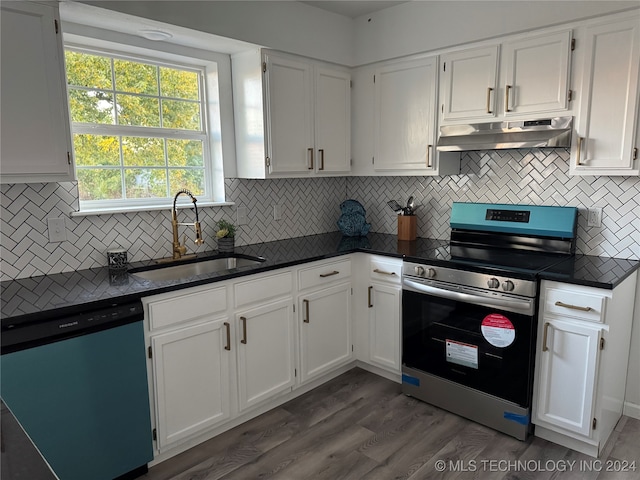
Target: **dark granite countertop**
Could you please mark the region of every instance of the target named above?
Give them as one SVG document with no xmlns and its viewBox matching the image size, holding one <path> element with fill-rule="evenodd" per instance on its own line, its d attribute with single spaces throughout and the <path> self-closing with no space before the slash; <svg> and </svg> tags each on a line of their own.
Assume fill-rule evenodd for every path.
<svg viewBox="0 0 640 480">
<path fill-rule="evenodd" d="M 613 289 L 640 267 L 640 261 L 605 257 L 582 255 L 576 255 L 540 273 L 539 277 L 543 279 L 606 289 Z"/>
<path fill-rule="evenodd" d="M 94 307 L 101 308 L 112 304 L 134 301 L 146 296 L 173 291 L 185 288 L 338 256 L 359 251 L 401 258 L 406 257 L 416 260 L 423 258 L 433 263 L 447 265 L 447 241 L 422 238 L 412 242 L 398 241 L 395 235 L 371 233 L 365 237 L 343 237 L 340 232 L 329 233 L 235 247 L 235 253 L 239 254 L 264 257 L 266 261 L 257 265 L 242 267 L 231 271 L 201 275 L 187 279 L 166 281 L 147 281 L 134 276 L 125 271 L 112 271 L 105 267 L 1 282 L 1 318 L 16 321 L 34 321 L 48 318 L 54 313 L 60 315 L 75 313 Z M 577 256 L 555 268 L 545 271 L 542 278 L 612 289 L 640 266 L 640 261 L 583 256 Z M 132 263 L 131 268 L 136 268 L 154 265 L 153 261 Z M 214 251 L 197 255 L 203 258 L 219 253 Z"/>
</svg>

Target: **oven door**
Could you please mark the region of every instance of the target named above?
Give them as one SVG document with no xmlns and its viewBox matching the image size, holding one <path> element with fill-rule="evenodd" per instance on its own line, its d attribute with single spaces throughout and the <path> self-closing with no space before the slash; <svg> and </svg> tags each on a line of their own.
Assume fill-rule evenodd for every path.
<svg viewBox="0 0 640 480">
<path fill-rule="evenodd" d="M 515 403 L 524 407 L 530 406 L 531 398 L 535 336 L 534 299 L 449 285 L 440 285 L 431 281 L 419 279 L 403 279 L 402 316 L 402 359 L 403 365 L 480 391 Z"/>
</svg>

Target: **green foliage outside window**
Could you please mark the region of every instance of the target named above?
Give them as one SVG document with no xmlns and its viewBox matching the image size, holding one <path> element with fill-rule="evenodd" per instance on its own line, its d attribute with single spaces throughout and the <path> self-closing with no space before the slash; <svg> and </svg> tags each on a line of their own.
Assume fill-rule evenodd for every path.
<svg viewBox="0 0 640 480">
<path fill-rule="evenodd" d="M 65 53 L 70 108 L 74 134 L 74 145 L 80 201 L 171 198 L 174 191 L 185 188 L 197 195 L 205 194 L 205 135 L 202 116 L 202 103 L 199 72 L 139 61 L 67 49 Z"/>
</svg>

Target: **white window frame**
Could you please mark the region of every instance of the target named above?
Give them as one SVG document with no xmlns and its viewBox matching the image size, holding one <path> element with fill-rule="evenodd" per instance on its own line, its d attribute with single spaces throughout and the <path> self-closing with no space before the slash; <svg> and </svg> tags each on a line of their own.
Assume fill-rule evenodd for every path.
<svg viewBox="0 0 640 480">
<path fill-rule="evenodd" d="M 162 44 L 153 49 L 148 48 L 149 42 L 130 35 L 72 24 L 71 26 L 63 24 L 65 47 L 120 57 L 134 57 L 142 61 L 193 68 L 204 72 L 205 107 L 203 112 L 203 120 L 206 124 L 207 141 L 204 148 L 205 178 L 209 196 L 198 196 L 198 206 L 221 206 L 234 204 L 226 201 L 224 179 L 226 170 L 233 174 L 235 170 L 235 151 L 233 136 L 233 123 L 231 69 L 230 55 L 177 45 Z M 73 212 L 71 216 L 78 216 L 139 211 L 163 210 L 171 207 L 173 197 L 161 199 L 141 199 L 86 201 L 79 201 L 79 212 Z M 85 128 L 75 130 L 72 122 L 71 128 L 72 134 L 86 132 Z M 218 92 L 217 98 L 207 96 L 208 92 Z M 120 134 L 113 125 L 113 135 Z M 91 36 L 87 36 L 86 32 L 91 32 Z"/>
</svg>

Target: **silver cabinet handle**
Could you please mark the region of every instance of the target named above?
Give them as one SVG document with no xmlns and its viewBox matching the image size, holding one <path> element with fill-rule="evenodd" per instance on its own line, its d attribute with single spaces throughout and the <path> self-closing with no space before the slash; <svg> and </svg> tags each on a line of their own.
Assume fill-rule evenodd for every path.
<svg viewBox="0 0 640 480">
<path fill-rule="evenodd" d="M 511 85 L 506 85 L 505 92 L 505 110 L 506 112 L 510 112 L 511 110 L 509 107 L 509 94 L 512 87 Z"/>
<path fill-rule="evenodd" d="M 339 274 L 341 272 L 333 270 L 335 271 L 333 271 L 328 273 L 318 275 L 322 278 L 325 278 L 331 276 Z"/>
<path fill-rule="evenodd" d="M 543 335 L 543 341 L 542 350 L 543 352 L 548 351 L 547 343 L 548 329 L 550 325 L 550 323 L 549 322 L 545 322 L 544 326 Z"/>
<path fill-rule="evenodd" d="M 324 170 L 324 149 L 319 149 L 320 160 L 320 164 L 319 169 L 320 171 Z"/>
<path fill-rule="evenodd" d="M 310 165 L 308 168 L 309 170 L 313 170 L 314 168 L 314 149 L 312 148 L 308 148 L 309 155 L 310 159 Z"/>
<path fill-rule="evenodd" d="M 228 322 L 224 322 L 224 325 L 226 329 L 226 345 L 224 348 L 229 351 L 231 350 L 231 346 L 230 329 L 230 325 Z"/>
<path fill-rule="evenodd" d="M 490 114 L 493 113 L 491 109 L 491 102 L 490 104 L 491 99 L 491 95 L 493 91 L 493 88 L 489 87 L 488 87 L 487 91 L 486 108 L 486 113 Z"/>
<path fill-rule="evenodd" d="M 304 299 L 303 302 L 303 303 L 305 306 L 305 317 L 303 320 L 304 323 L 309 323 L 309 300 Z"/>
<path fill-rule="evenodd" d="M 372 300 L 372 294 L 373 286 L 369 286 L 368 289 L 368 308 L 372 308 L 373 307 Z"/>
<path fill-rule="evenodd" d="M 394 276 L 397 274 L 394 272 L 389 272 L 381 270 L 380 270 L 376 268 L 372 271 L 379 274 Z"/>
<path fill-rule="evenodd" d="M 582 145 L 584 138 L 582 137 L 578 137 L 577 141 L 576 156 L 576 166 L 580 166 L 584 164 L 582 163 L 581 162 L 581 155 Z"/>
<path fill-rule="evenodd" d="M 592 307 L 588 307 L 578 306 L 570 304 L 566 304 L 560 301 L 556 301 L 555 304 L 557 306 L 587 312 L 592 311 Z"/>
<path fill-rule="evenodd" d="M 241 315 L 240 319 L 242 323 L 242 328 L 243 338 L 241 339 L 241 343 L 243 344 L 247 344 L 247 321 L 246 317 L 242 316 Z"/>
</svg>

